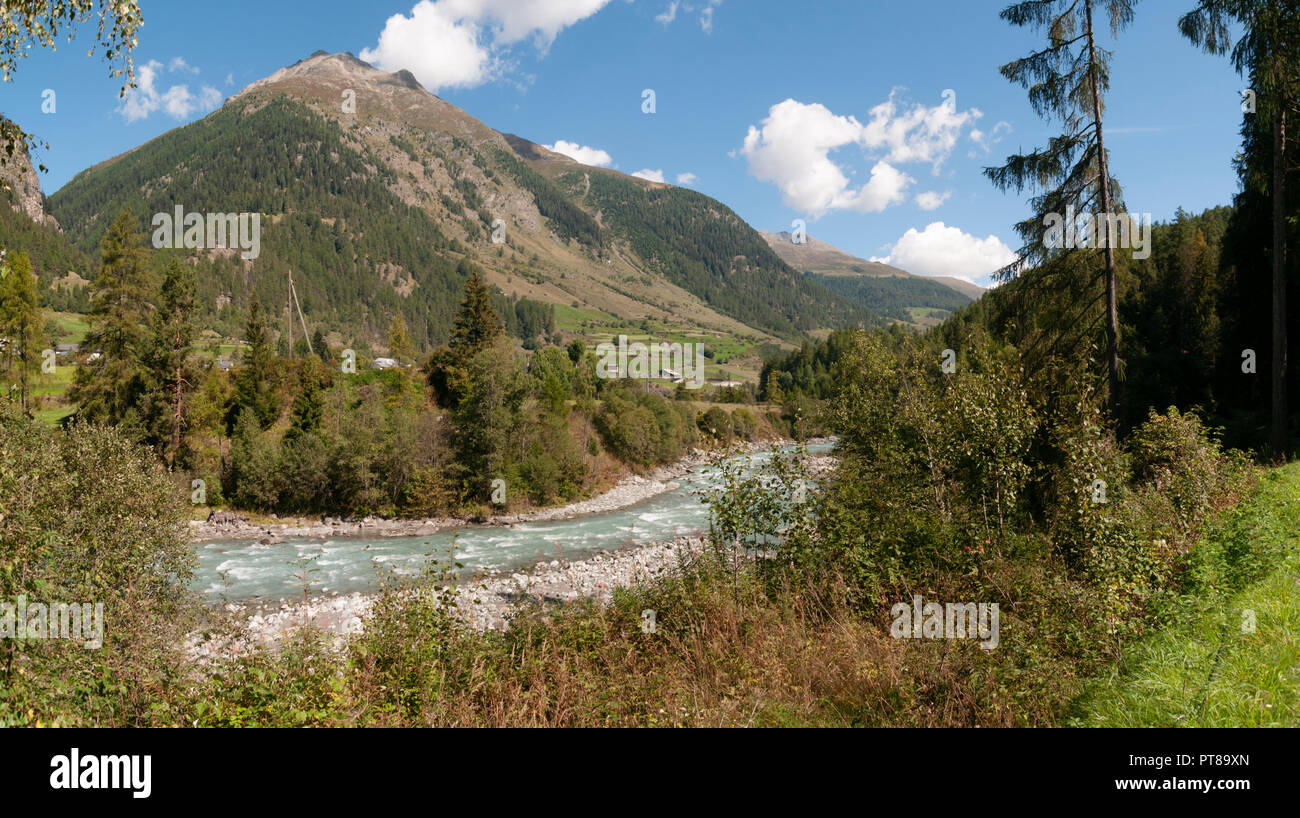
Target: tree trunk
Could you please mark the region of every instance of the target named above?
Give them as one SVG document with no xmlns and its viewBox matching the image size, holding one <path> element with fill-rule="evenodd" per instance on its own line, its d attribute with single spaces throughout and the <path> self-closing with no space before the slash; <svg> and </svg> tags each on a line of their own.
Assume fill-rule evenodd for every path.
<svg viewBox="0 0 1300 818">
<path fill-rule="evenodd" d="M 1098 70 L 1093 27 L 1092 0 L 1085 0 L 1086 21 L 1090 68 L 1091 101 L 1096 132 L 1098 158 L 1097 163 L 1100 187 L 1101 213 L 1106 225 L 1104 253 L 1105 260 L 1106 314 L 1107 348 L 1109 395 L 1109 412 L 1113 422 L 1119 421 L 1122 406 L 1119 359 L 1119 331 L 1117 301 L 1117 277 L 1115 263 L 1113 222 L 1110 218 L 1111 204 L 1108 164 L 1103 135 L 1101 104 L 1098 82 Z"/>
<path fill-rule="evenodd" d="M 1285 459 L 1288 454 L 1286 395 L 1287 357 L 1285 252 L 1285 177 L 1284 156 L 1286 145 L 1286 112 L 1278 106 L 1273 115 L 1273 165 L 1272 218 L 1273 240 L 1272 265 L 1272 296 L 1273 300 L 1272 321 L 1272 448 L 1274 459 Z"/>
</svg>

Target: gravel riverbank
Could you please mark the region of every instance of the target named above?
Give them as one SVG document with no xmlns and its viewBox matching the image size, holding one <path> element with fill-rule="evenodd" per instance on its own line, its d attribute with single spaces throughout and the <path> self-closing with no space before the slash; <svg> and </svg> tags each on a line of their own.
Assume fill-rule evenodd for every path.
<svg viewBox="0 0 1300 818">
<path fill-rule="evenodd" d="M 671 542 L 647 544 L 611 552 L 601 552 L 576 561 L 558 559 L 540 563 L 524 571 L 492 571 L 467 579 L 457 586 L 455 599 L 458 616 L 465 625 L 479 631 L 507 629 L 510 613 L 516 604 L 529 601 L 541 604 L 588 598 L 609 602 L 616 587 L 628 587 L 664 576 L 687 564 L 707 546 L 704 538 L 690 537 Z M 271 646 L 305 627 L 314 627 L 334 636 L 339 646 L 349 636 L 361 633 L 376 595 L 355 593 L 346 595 L 319 595 L 296 603 L 282 602 L 277 606 L 248 603 L 227 603 L 224 611 L 238 623 L 238 637 L 206 640 L 200 633 L 192 634 L 186 646 L 191 658 L 201 661 L 221 655 L 239 654 L 254 646 Z"/>
<path fill-rule="evenodd" d="M 637 545 L 615 551 L 603 551 L 577 560 L 551 559 L 520 570 L 489 570 L 461 582 L 456 591 L 456 606 L 462 622 L 477 630 L 505 630 L 513 607 L 520 602 L 554 603 L 589 597 L 608 602 L 615 589 L 653 580 L 682 567 L 708 546 L 702 537 L 683 537 L 674 541 Z M 269 647 L 306 626 L 318 628 L 336 637 L 336 645 L 363 631 L 365 619 L 376 598 L 374 594 L 355 593 L 342 595 L 320 594 L 297 602 L 225 604 L 225 612 L 238 623 L 236 636 L 207 640 L 198 632 L 189 638 L 186 651 L 199 662 L 224 654 L 239 654 L 256 645 Z M 644 477 L 631 477 L 597 498 L 563 507 L 515 515 L 502 515 L 483 522 L 502 525 L 526 521 L 562 519 L 625 507 L 675 487 L 671 479 L 718 456 L 698 451 L 687 458 Z M 358 534 L 389 536 L 418 535 L 471 522 L 463 519 L 429 520 L 368 520 L 355 523 L 283 524 L 276 526 L 252 526 L 245 522 L 217 527 L 220 533 L 203 530 L 212 537 L 272 538 Z M 809 455 L 808 468 L 814 476 L 822 476 L 834 468 L 835 458 L 829 455 Z M 749 452 L 786 444 L 788 440 L 749 446 Z"/>
</svg>

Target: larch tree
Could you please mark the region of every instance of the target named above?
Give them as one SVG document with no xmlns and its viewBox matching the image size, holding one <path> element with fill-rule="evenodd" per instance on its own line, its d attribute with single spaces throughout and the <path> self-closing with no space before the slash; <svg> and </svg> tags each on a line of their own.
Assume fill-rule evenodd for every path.
<svg viewBox="0 0 1300 818">
<path fill-rule="evenodd" d="M 27 252 L 19 252 L 10 259 L 0 254 L 0 337 L 5 341 L 0 350 L 0 364 L 5 372 L 10 374 L 14 382 L 3 384 L 9 400 L 17 400 L 23 412 L 27 412 L 31 380 L 42 364 L 40 331 L 41 313 L 37 298 L 36 280 Z"/>
</svg>

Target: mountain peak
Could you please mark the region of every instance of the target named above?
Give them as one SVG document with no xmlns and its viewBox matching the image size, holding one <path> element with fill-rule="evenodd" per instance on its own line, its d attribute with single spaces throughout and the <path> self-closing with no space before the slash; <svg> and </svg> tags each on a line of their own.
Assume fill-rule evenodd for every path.
<svg viewBox="0 0 1300 818">
<path fill-rule="evenodd" d="M 358 58 L 350 52 L 331 53 L 323 50 L 317 50 L 307 57 L 248 85 L 231 98 L 234 99 L 271 85 L 294 81 L 325 84 L 360 91 L 364 89 L 376 90 L 384 86 L 395 86 L 417 91 L 433 96 L 422 86 L 410 71 L 404 69 L 391 73 L 382 70 Z"/>
</svg>

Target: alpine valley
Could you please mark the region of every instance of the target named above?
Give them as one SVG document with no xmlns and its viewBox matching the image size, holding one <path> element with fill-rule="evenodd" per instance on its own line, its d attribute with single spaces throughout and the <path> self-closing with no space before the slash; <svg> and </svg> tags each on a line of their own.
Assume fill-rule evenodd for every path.
<svg viewBox="0 0 1300 818">
<path fill-rule="evenodd" d="M 729 349 L 736 367 L 721 374 L 740 377 L 757 371 L 761 357 L 837 326 L 927 322 L 971 300 L 951 287 L 893 269 L 887 277 L 858 276 L 805 263 L 807 254 L 752 229 L 726 205 L 694 191 L 580 163 L 519 136 L 498 132 L 422 88 L 408 71 L 384 72 L 350 55 L 318 52 L 244 88 L 211 114 L 79 173 L 42 205 L 27 157 L 7 166 L 13 206 L 0 215 L 0 241 L 27 246 L 48 306 L 78 314 L 87 308 L 86 282 L 94 278 L 99 244 L 112 218 L 128 208 L 143 235 L 153 234 L 153 213 L 260 213 L 262 236 L 256 257 L 234 245 L 161 251 L 157 264 L 176 252 L 197 267 L 199 323 L 217 336 L 236 337 L 254 297 L 285 325 L 290 317 L 286 278 L 291 273 L 306 323 L 331 341 L 382 350 L 391 318 L 402 313 L 415 351 L 426 352 L 447 340 L 469 265 L 477 266 L 493 287 L 511 333 L 525 339 L 564 332 L 596 343 L 628 330 L 655 331 Z"/>
</svg>

